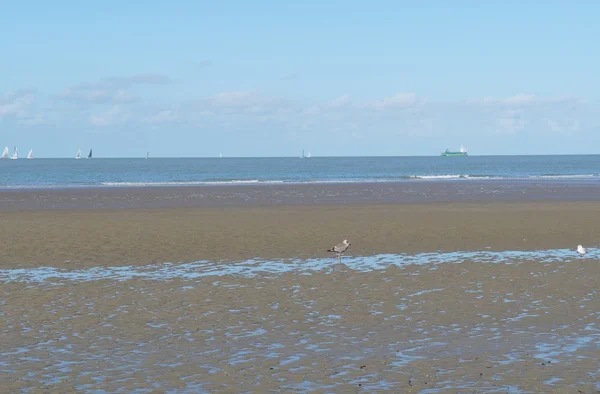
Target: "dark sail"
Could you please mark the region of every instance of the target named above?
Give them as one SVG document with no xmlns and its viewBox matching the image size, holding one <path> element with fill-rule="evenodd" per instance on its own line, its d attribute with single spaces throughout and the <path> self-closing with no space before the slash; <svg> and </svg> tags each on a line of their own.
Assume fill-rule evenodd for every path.
<svg viewBox="0 0 600 394">
<path fill-rule="evenodd" d="M 88 156 L 88 158 L 92 158 L 92 149 L 90 149 Z"/>
</svg>

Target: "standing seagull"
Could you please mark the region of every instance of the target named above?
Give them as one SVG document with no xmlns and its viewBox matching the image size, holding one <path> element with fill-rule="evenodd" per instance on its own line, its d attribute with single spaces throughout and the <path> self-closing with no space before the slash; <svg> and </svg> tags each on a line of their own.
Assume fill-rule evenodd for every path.
<svg viewBox="0 0 600 394">
<path fill-rule="evenodd" d="M 327 250 L 327 252 L 332 252 L 337 253 L 338 257 L 341 262 L 342 255 L 349 247 L 352 244 L 346 240 L 343 241 L 343 242 Z"/>
<path fill-rule="evenodd" d="M 578 245 L 577 250 L 578 254 L 582 256 L 586 254 L 586 250 L 582 245 Z"/>
</svg>

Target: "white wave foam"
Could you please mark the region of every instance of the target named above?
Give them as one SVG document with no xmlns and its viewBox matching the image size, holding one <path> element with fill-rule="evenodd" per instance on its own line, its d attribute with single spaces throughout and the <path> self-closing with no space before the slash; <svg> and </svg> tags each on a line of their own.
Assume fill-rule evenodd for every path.
<svg viewBox="0 0 600 394">
<path fill-rule="evenodd" d="M 390 179 L 374 179 L 348 179 L 326 180 L 239 180 L 217 181 L 194 181 L 152 182 L 101 182 L 100 186 L 121 187 L 125 187 L 164 186 L 186 186 L 217 185 L 240 184 L 288 184 L 292 185 L 297 184 L 340 184 L 373 183 L 392 183 L 403 179 L 404 178 Z"/>
<path fill-rule="evenodd" d="M 0 185 L 0 190 L 15 189 L 38 189 L 71 188 L 118 187 L 158 187 L 181 186 L 201 186 L 271 184 L 349 184 L 372 183 L 391 183 L 415 180 L 433 181 L 454 180 L 528 180 L 533 181 L 537 180 L 582 181 L 600 179 L 600 174 L 525 175 L 513 176 L 483 175 L 453 174 L 441 174 L 437 175 L 417 175 L 405 176 L 401 175 L 391 178 L 330 179 L 294 180 L 264 180 L 254 179 L 191 181 L 106 181 L 98 183 L 57 184 L 28 184 Z"/>
<path fill-rule="evenodd" d="M 283 183 L 285 181 L 272 180 L 274 181 L 248 180 L 229 180 L 225 181 L 177 181 L 155 182 L 102 182 L 101 185 L 104 186 L 119 187 L 119 186 L 133 187 L 140 186 L 138 187 L 157 186 L 183 186 L 206 185 L 215 185 L 238 184 L 260 184 Z"/>
<path fill-rule="evenodd" d="M 455 174 L 449 174 L 445 175 L 414 175 L 409 178 L 418 179 L 436 180 L 449 179 L 477 179 L 475 180 L 482 179 L 491 179 L 493 178 L 498 179 L 498 177 L 486 176 L 461 175 Z"/>
<path fill-rule="evenodd" d="M 531 176 L 530 178 L 552 179 L 578 179 L 593 178 L 597 178 L 600 176 L 596 174 L 571 174 L 569 175 L 541 175 Z"/>
<path fill-rule="evenodd" d="M 414 178 L 419 179 L 458 179 L 462 177 L 464 177 L 460 175 L 415 175 Z"/>
</svg>

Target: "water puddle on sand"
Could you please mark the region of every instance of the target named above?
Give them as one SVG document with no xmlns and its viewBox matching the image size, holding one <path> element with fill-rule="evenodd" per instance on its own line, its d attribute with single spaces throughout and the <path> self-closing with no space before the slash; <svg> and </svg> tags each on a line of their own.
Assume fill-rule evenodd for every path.
<svg viewBox="0 0 600 394">
<path fill-rule="evenodd" d="M 68 338 L 45 344 L 35 344 L 0 353 L 0 377 L 22 376 L 24 367 L 28 372 L 21 379 L 31 382 L 32 387 L 51 386 L 70 380 L 78 391 L 94 390 L 98 393 L 116 392 L 115 387 L 130 387 L 126 392 L 142 393 L 151 391 L 126 385 L 133 375 L 142 374 L 143 378 L 137 385 L 162 387 L 164 372 L 176 370 L 186 389 L 172 392 L 213 392 L 209 389 L 202 390 L 202 382 L 227 381 L 226 377 L 244 374 L 257 390 L 267 381 L 277 381 L 277 388 L 287 392 L 309 393 L 313 390 L 339 390 L 360 387 L 367 392 L 390 390 L 394 392 L 408 384 L 420 387 L 418 392 L 441 393 L 458 391 L 526 393 L 537 391 L 524 389 L 525 385 L 509 385 L 501 383 L 504 377 L 520 377 L 522 367 L 548 370 L 542 383 L 548 390 L 564 381 L 557 368 L 568 366 L 573 358 L 587 359 L 591 364 L 590 375 L 596 367 L 599 335 L 550 337 L 536 344 L 539 339 L 535 334 L 519 336 L 519 342 L 515 341 L 509 329 L 496 339 L 485 343 L 466 338 L 456 337 L 447 342 L 436 342 L 433 338 L 425 339 L 416 346 L 413 340 L 402 340 L 392 344 L 362 343 L 360 337 L 351 337 L 328 338 L 320 334 L 290 335 L 274 332 L 262 332 L 260 339 L 248 340 L 251 335 L 230 335 L 235 341 L 191 341 L 186 345 L 181 345 L 181 337 L 176 334 L 163 336 L 157 344 L 152 341 L 135 343 L 113 338 L 113 344 L 86 349 L 79 344 L 70 347 Z M 446 366 L 447 372 L 439 368 L 420 370 L 419 365 L 431 362 Z M 503 357 L 491 356 L 484 358 L 482 354 L 498 352 L 499 347 L 504 353 Z M 240 327 L 228 327 L 223 330 L 225 336 L 233 330 L 240 332 Z M 88 337 L 89 341 L 101 343 L 103 338 Z M 527 353 L 533 347 L 538 353 Z M 477 344 L 477 349 L 469 348 L 473 343 Z M 278 346 L 269 345 L 269 341 L 276 342 Z M 430 327 L 436 331 L 442 327 Z M 586 345 L 589 351 L 582 351 Z M 470 379 L 472 374 L 478 379 Z"/>
<path fill-rule="evenodd" d="M 595 286 L 575 294 L 549 289 L 536 275 L 554 273 L 561 266 L 583 261 L 570 249 L 533 251 L 485 251 L 344 257 L 342 271 L 337 259 L 277 260 L 268 261 L 168 263 L 144 266 L 106 267 L 72 270 L 48 267 L 0 270 L 0 281 L 13 297 L 0 301 L 3 336 L 0 348 L 0 381 L 13 383 L 12 392 L 30 392 L 56 386 L 58 391 L 147 393 L 152 391 L 185 393 L 238 392 L 423 392 L 531 393 L 552 391 L 559 387 L 577 392 L 577 388 L 599 387 L 598 361 L 600 353 L 600 329 Z M 441 265 L 462 263 L 503 264 L 514 267 L 526 261 L 541 268 L 534 274 L 528 265 L 520 271 L 500 268 L 465 280 L 438 278 Z M 390 267 L 410 268 L 392 277 L 383 271 Z M 528 277 L 512 286 L 513 273 Z M 600 253 L 592 248 L 585 259 L 597 259 Z M 297 273 L 298 278 L 282 279 L 286 273 Z M 31 305 L 24 300 L 39 297 Z"/>
<path fill-rule="evenodd" d="M 248 260 L 240 262 L 229 262 L 199 261 L 187 263 L 167 263 L 142 266 L 98 267 L 82 269 L 66 269 L 50 267 L 11 269 L 0 269 L 0 282 L 54 283 L 58 284 L 62 281 L 84 282 L 108 279 L 118 281 L 140 278 L 152 280 L 195 279 L 210 276 L 226 276 L 231 275 L 251 278 L 262 275 L 274 275 L 292 272 L 301 272 L 308 274 L 324 271 L 328 274 L 332 266 L 338 263 L 337 258 L 319 259 Z M 537 261 L 542 263 L 571 262 L 582 259 L 571 249 L 550 249 L 531 251 L 472 251 L 441 253 L 401 254 L 388 254 L 354 257 L 350 256 L 344 257 L 342 261 L 349 269 L 362 272 L 381 270 L 394 266 L 401 267 L 428 264 L 434 269 L 437 264 L 469 262 L 514 264 L 524 261 Z M 589 249 L 585 259 L 600 259 L 600 250 Z"/>
</svg>

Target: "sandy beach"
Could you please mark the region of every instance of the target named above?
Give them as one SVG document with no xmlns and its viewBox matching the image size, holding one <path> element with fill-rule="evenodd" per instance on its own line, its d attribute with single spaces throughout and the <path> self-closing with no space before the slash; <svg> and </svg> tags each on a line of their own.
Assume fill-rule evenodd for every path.
<svg viewBox="0 0 600 394">
<path fill-rule="evenodd" d="M 2 210 L 0 276 L 3 283 L 0 367 L 1 392 L 81 392 L 100 390 L 107 392 L 296 392 L 425 392 L 593 393 L 600 390 L 597 282 L 600 271 L 595 255 L 582 258 L 568 254 L 581 242 L 593 252 L 599 236 L 600 203 L 592 201 L 555 201 L 551 199 L 532 201 L 481 201 L 344 203 L 200 206 L 132 207 L 91 209 L 77 205 L 54 209 Z M 337 263 L 325 250 L 345 237 L 353 242 L 345 263 Z M 558 258 L 519 257 L 506 251 L 551 250 Z M 167 274 L 192 261 L 201 276 Z M 239 267 L 245 260 L 253 275 L 222 273 L 222 267 Z M 279 272 L 260 268 L 252 259 L 270 261 L 288 268 Z M 131 267 L 155 275 L 151 278 L 127 276 Z M 428 252 L 427 262 L 411 263 L 407 257 Z M 464 251 L 495 253 L 471 259 Z M 436 255 L 452 256 L 452 262 L 436 262 Z M 379 254 L 377 267 L 362 264 Z M 110 269 L 113 276 L 102 277 L 102 269 Z M 119 191 L 135 196 L 139 191 Z"/>
<path fill-rule="evenodd" d="M 238 260 L 256 258 L 307 258 L 327 256 L 326 249 L 346 238 L 353 242 L 349 254 L 358 255 L 492 249 L 497 250 L 522 250 L 556 248 L 574 248 L 579 244 L 594 244 L 599 237 L 600 203 L 548 202 L 534 202 L 482 203 L 459 202 L 453 203 L 407 204 L 362 204 L 259 207 L 187 208 L 1 212 L 3 225 L 0 230 L 3 245 L 0 263 L 3 268 L 32 267 L 43 265 L 68 268 L 114 265 L 143 265 L 160 262 L 185 262 L 201 260 Z"/>
</svg>

